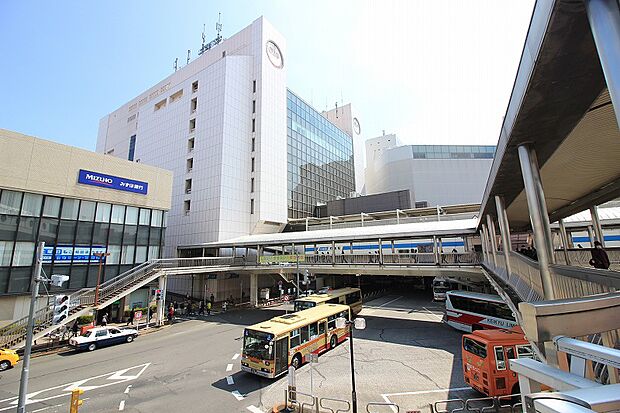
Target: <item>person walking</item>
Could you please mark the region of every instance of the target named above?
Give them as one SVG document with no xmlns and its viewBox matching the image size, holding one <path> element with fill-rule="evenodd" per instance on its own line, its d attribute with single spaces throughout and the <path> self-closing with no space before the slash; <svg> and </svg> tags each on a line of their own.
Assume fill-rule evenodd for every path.
<svg viewBox="0 0 620 413">
<path fill-rule="evenodd" d="M 591 255 L 592 257 L 588 264 L 592 265 L 594 268 L 601 269 L 609 269 L 610 265 L 610 260 L 600 241 L 594 241 L 594 247 L 591 251 Z"/>
<path fill-rule="evenodd" d="M 212 301 L 208 301 L 206 305 L 207 311 L 207 315 L 210 316 L 212 307 Z"/>
<path fill-rule="evenodd" d="M 204 300 L 201 300 L 199 310 L 199 315 L 204 315 L 205 305 Z"/>
<path fill-rule="evenodd" d="M 105 327 L 106 325 L 107 327 L 107 321 L 108 323 L 107 319 L 108 315 L 109 314 L 105 313 L 102 318 L 101 321 L 101 326 Z"/>
<path fill-rule="evenodd" d="M 215 295 L 211 294 L 209 299 L 212 305 L 213 305 L 215 301 L 214 300 L 214 296 Z"/>
<path fill-rule="evenodd" d="M 222 302 L 222 312 L 226 312 L 228 303 L 227 300 L 224 300 L 223 304 Z"/>
<path fill-rule="evenodd" d="M 133 325 L 134 321 L 135 314 L 135 310 L 133 307 L 130 311 L 128 319 L 126 325 L 130 325 L 129 324 Z"/>
<path fill-rule="evenodd" d="M 172 323 L 174 316 L 174 308 L 171 304 L 168 310 L 168 314 L 167 315 L 169 324 L 173 324 Z"/>
<path fill-rule="evenodd" d="M 76 337 L 78 334 L 79 327 L 78 322 L 78 320 L 76 319 L 73 324 L 71 329 L 73 334 L 72 337 Z"/>
</svg>

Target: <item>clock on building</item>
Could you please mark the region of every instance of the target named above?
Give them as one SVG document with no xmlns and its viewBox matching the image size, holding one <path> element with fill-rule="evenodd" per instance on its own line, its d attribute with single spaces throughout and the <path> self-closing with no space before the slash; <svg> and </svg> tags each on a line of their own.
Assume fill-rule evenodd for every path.
<svg viewBox="0 0 620 413">
<path fill-rule="evenodd" d="M 355 134 L 359 135 L 361 132 L 360 124 L 357 118 L 353 118 L 353 130 L 355 133 Z"/>
</svg>

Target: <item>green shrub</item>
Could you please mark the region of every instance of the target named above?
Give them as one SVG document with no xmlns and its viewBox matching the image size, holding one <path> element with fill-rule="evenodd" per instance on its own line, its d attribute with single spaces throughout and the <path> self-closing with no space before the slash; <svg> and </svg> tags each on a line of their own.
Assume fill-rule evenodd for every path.
<svg viewBox="0 0 620 413">
<path fill-rule="evenodd" d="M 93 319 L 93 316 L 91 315 L 85 315 L 77 318 L 78 324 L 80 325 L 84 325 L 92 323 Z"/>
</svg>

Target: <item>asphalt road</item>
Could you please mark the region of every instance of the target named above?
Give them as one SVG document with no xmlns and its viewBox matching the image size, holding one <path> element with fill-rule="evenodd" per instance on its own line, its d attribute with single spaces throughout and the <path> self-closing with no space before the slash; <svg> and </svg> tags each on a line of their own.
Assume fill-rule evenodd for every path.
<svg viewBox="0 0 620 413">
<path fill-rule="evenodd" d="M 236 311 L 203 319 L 182 321 L 153 333 L 141 336 L 132 343 L 78 353 L 71 351 L 34 358 L 31 363 L 28 412 L 67 412 L 71 387 L 77 386 L 86 390 L 81 412 L 267 412 L 276 403 L 282 402 L 287 379 L 271 380 L 241 372 L 239 362 L 243 327 L 283 313 L 276 309 Z M 396 402 L 404 412 L 415 409 L 427 411 L 428 403 L 438 399 L 472 396 L 461 378 L 460 333 L 441 323 L 442 304 L 433 303 L 428 293 L 387 295 L 366 303 L 361 315 L 367 319 L 367 330 L 355 331 L 355 355 L 358 401 L 362 412 L 368 402 Z M 350 400 L 350 356 L 348 341 L 322 355 L 313 372 L 313 390 L 318 396 Z M 0 374 L 0 413 L 15 411 L 21 365 Z M 296 374 L 299 391 L 310 393 L 310 365 L 305 365 Z"/>
<path fill-rule="evenodd" d="M 28 405 L 28 412 L 68 412 L 71 386 L 87 389 L 81 398 L 85 400 L 80 412 L 233 412 L 262 411 L 251 407 L 260 405 L 261 394 L 274 381 L 239 372 L 239 355 L 241 351 L 243 327 L 272 317 L 281 312 L 266 310 L 244 310 L 213 316 L 206 321 L 202 320 L 181 321 L 160 331 L 141 336 L 133 342 L 81 353 L 70 351 L 34 358 L 31 362 L 28 398 L 34 401 Z M 16 368 L 3 372 L 0 377 L 0 412 L 14 412 L 22 364 Z"/>
</svg>

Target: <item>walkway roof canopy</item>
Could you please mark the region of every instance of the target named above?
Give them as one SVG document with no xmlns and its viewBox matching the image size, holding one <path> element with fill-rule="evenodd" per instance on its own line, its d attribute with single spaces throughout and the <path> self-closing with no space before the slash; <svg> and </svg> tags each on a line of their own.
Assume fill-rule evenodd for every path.
<svg viewBox="0 0 620 413">
<path fill-rule="evenodd" d="M 535 6 L 514 85 L 500 135 L 495 157 L 487 184 L 481 208 L 481 216 L 488 214 L 496 216 L 494 197 L 500 194 L 504 199 L 510 224 L 518 230 L 531 226 L 517 149 L 521 144 L 529 144 L 537 154 L 547 207 L 552 222 L 620 196 L 620 134 L 608 92 L 583 1 L 559 0 L 538 0 Z"/>
<path fill-rule="evenodd" d="M 471 219 L 424 222 L 395 225 L 387 225 L 307 231 L 250 235 L 223 241 L 179 247 L 179 249 L 205 248 L 240 247 L 252 247 L 270 245 L 306 244 L 340 242 L 356 242 L 381 239 L 388 240 L 394 240 L 412 238 L 428 238 L 434 235 L 441 236 L 458 236 L 475 233 L 478 218 Z"/>
</svg>

